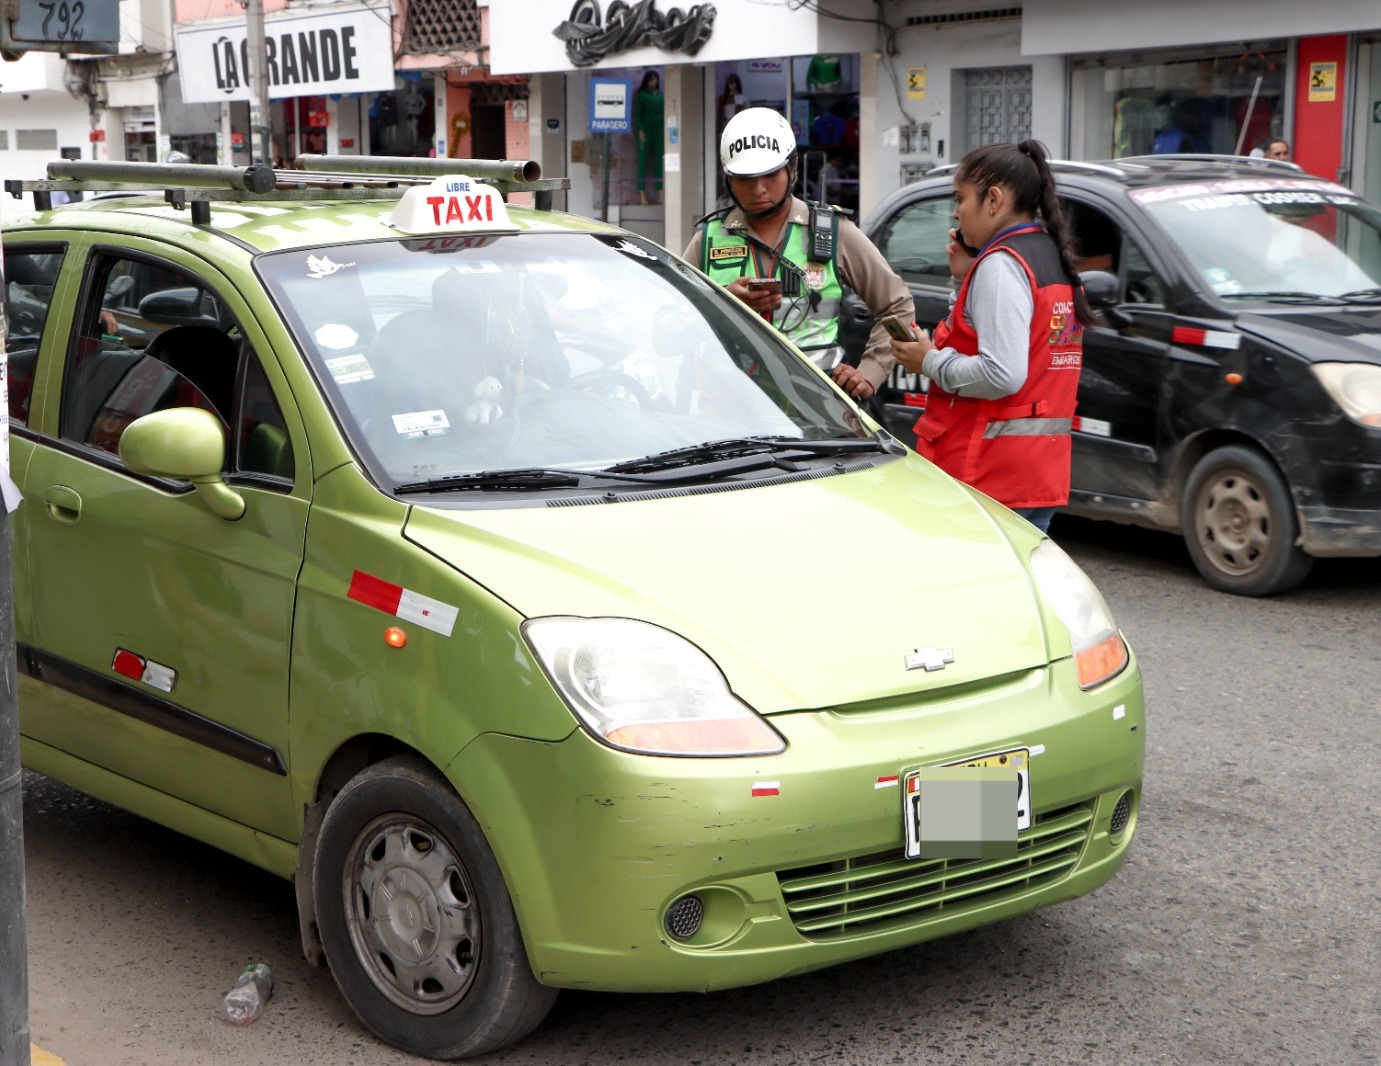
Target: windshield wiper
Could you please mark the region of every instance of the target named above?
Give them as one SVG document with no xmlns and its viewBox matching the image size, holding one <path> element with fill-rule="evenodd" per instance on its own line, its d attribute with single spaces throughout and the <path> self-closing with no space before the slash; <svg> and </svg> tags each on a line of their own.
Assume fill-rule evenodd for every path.
<svg viewBox="0 0 1381 1066">
<path fill-rule="evenodd" d="M 615 474 L 653 471 L 676 467 L 696 466 L 734 459 L 757 457 L 763 465 L 774 465 L 790 453 L 818 456 L 890 450 L 888 442 L 880 437 L 846 437 L 823 439 L 810 439 L 782 436 L 755 436 L 721 439 L 670 450 L 627 461 L 605 468 L 605 472 Z"/>
<path fill-rule="evenodd" d="M 1365 288 L 1344 293 L 1338 298 L 1350 302 L 1367 304 L 1374 303 L 1381 303 L 1381 288 Z"/>
<path fill-rule="evenodd" d="M 1271 302 L 1294 303 L 1307 303 L 1333 305 L 1340 305 L 1346 303 L 1345 299 L 1335 296 L 1299 291 L 1253 291 L 1254 292 L 1218 293 L 1219 297 L 1226 300 L 1247 299 L 1257 299 Z"/>
<path fill-rule="evenodd" d="M 397 484 L 393 489 L 394 494 L 409 494 L 475 490 L 508 491 L 526 491 L 556 488 L 572 488 L 582 486 L 587 478 L 637 482 L 658 480 L 609 472 L 543 468 L 514 468 L 444 476 L 420 481 Z"/>
</svg>

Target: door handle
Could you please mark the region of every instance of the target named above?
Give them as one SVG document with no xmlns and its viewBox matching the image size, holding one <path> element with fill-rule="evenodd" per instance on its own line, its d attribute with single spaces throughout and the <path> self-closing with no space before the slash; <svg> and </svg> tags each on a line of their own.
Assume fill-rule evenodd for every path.
<svg viewBox="0 0 1381 1066">
<path fill-rule="evenodd" d="M 60 485 L 52 485 L 44 493 L 44 502 L 47 511 L 52 518 L 63 524 L 75 524 L 80 516 L 82 500 L 79 494 L 73 489 Z"/>
</svg>

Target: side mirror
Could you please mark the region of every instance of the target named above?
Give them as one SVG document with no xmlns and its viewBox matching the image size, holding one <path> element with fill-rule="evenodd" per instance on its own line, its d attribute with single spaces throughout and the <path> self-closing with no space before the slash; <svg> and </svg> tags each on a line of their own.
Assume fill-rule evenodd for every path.
<svg viewBox="0 0 1381 1066">
<path fill-rule="evenodd" d="M 175 408 L 145 415 L 131 423 L 120 437 L 119 454 L 122 461 L 130 470 L 147 475 L 190 481 L 210 510 L 222 518 L 235 521 L 243 515 L 246 507 L 244 499 L 224 482 L 222 475 L 226 445 L 224 432 L 218 419 L 208 411 L 192 408 Z"/>
<path fill-rule="evenodd" d="M 1087 271 L 1080 273 L 1079 277 L 1090 305 L 1096 311 L 1100 313 L 1106 322 L 1116 328 L 1123 328 L 1131 324 L 1132 320 L 1126 313 L 1120 310 L 1120 286 L 1117 276 L 1105 271 Z"/>
</svg>

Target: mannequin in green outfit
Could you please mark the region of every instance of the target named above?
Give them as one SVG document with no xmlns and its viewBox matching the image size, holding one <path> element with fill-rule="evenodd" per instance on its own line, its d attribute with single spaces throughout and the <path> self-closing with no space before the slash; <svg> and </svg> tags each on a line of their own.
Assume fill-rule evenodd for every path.
<svg viewBox="0 0 1381 1066">
<path fill-rule="evenodd" d="M 664 99 L 660 86 L 660 79 L 657 71 L 649 70 L 645 74 L 633 102 L 633 125 L 636 137 L 637 185 L 641 204 L 657 203 L 662 188 Z M 652 179 L 653 193 L 649 201 L 647 186 L 649 171 Z"/>
</svg>

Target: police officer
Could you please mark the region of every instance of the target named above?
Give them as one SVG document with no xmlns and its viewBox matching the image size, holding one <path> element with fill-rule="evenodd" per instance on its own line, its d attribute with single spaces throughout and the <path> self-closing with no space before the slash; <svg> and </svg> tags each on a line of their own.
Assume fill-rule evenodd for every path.
<svg viewBox="0 0 1381 1066">
<path fill-rule="evenodd" d="M 734 206 L 705 217 L 683 256 L 761 315 L 822 366 L 831 367 L 834 380 L 858 401 L 870 399 L 895 363 L 887 331 L 875 323 L 857 367 L 840 361 L 838 317 L 846 286 L 858 294 L 878 319 L 891 314 L 911 323 L 915 308 L 905 282 L 893 272 L 879 251 L 857 227 L 824 204 L 809 204 L 791 195 L 797 168 L 796 141 L 785 117 L 768 108 L 749 108 L 733 116 L 724 127 L 719 152 Z M 750 285 L 753 279 L 777 279 L 779 286 Z"/>
</svg>

